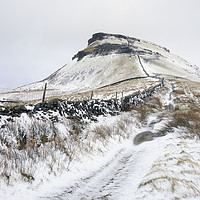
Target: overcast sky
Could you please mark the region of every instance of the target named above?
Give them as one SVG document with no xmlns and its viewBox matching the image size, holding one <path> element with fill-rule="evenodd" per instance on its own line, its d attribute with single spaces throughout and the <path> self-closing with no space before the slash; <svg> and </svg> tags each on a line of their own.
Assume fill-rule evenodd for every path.
<svg viewBox="0 0 200 200">
<path fill-rule="evenodd" d="M 168 48 L 171 52 L 180 56 L 193 64 L 200 66 L 200 1 L 198 0 L 0 0 L 0 91 L 4 88 L 14 88 L 29 83 L 41 80 L 43 79 L 65 64 L 70 62 L 72 57 L 78 51 L 86 47 L 88 40 L 92 34 L 97 32 L 118 33 L 150 41 Z"/>
</svg>

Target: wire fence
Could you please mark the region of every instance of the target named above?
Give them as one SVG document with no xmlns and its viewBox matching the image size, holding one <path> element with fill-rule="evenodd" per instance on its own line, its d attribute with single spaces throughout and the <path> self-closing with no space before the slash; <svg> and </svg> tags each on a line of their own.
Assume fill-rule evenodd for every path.
<svg viewBox="0 0 200 200">
<path fill-rule="evenodd" d="M 44 96 L 44 91 L 42 90 L 40 91 L 26 91 L 28 92 L 23 91 L 19 92 L 20 91 L 13 92 L 15 91 L 10 92 L 0 93 L 0 102 L 15 102 L 24 103 L 22 102 L 29 103 L 33 103 L 36 101 L 41 101 L 48 100 L 54 98 L 58 98 L 70 101 L 81 101 L 91 99 L 102 99 L 106 100 L 111 99 L 121 99 L 122 95 L 123 97 L 123 92 L 119 93 L 115 92 L 107 94 L 94 91 L 82 92 L 84 93 L 67 94 L 66 92 L 62 92 L 54 90 L 55 91 L 50 90 L 46 90 L 45 97 Z"/>
<path fill-rule="evenodd" d="M 7 91 L 8 88 L 4 88 L 6 92 L 0 93 L 0 102 L 6 102 L 10 101 L 22 103 L 22 102 L 33 103 L 37 101 L 40 101 L 49 100 L 53 98 L 59 98 L 64 100 L 73 101 L 81 101 L 91 99 L 100 99 L 104 100 L 115 99 L 121 100 L 121 99 L 125 98 L 125 96 L 135 95 L 134 92 L 138 91 L 140 94 L 141 92 L 150 90 L 154 87 L 156 88 L 161 86 L 164 85 L 164 79 L 160 79 L 156 81 L 158 82 L 153 82 L 153 84 L 149 84 L 145 81 L 145 87 L 141 87 L 141 85 L 138 89 L 135 85 L 133 90 L 133 88 L 118 88 L 118 90 L 114 89 L 114 90 L 98 90 L 84 92 L 68 93 L 65 91 L 54 90 L 50 89 L 23 91 Z"/>
<path fill-rule="evenodd" d="M 43 91 L 26 92 L 24 91 L 20 92 L 18 91 L 14 92 L 16 91 L 9 92 L 8 90 L 8 92 L 4 92 L 0 93 L 0 100 L 3 101 L 7 101 L 24 102 L 30 102 L 30 103 L 35 100 L 39 100 L 42 99 Z"/>
</svg>

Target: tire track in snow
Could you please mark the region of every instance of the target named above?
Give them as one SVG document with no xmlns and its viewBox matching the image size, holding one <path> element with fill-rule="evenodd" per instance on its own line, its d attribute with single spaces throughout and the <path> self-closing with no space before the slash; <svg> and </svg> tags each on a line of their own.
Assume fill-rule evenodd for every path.
<svg viewBox="0 0 200 200">
<path fill-rule="evenodd" d="M 138 186 L 151 167 L 152 163 L 156 160 L 163 148 L 160 142 L 156 139 L 150 142 L 145 142 L 137 146 L 133 145 L 133 137 L 126 146 L 126 144 L 109 159 L 107 163 L 99 168 L 95 170 L 89 175 L 83 178 L 77 179 L 76 178 L 75 182 L 65 189 L 64 189 L 62 193 L 52 196 L 39 198 L 41 199 L 60 200 L 100 200 L 111 200 L 122 199 L 131 200 L 136 199 L 135 196 Z M 161 120 L 159 116 L 152 116 L 148 123 L 146 128 L 152 130 L 155 128 L 157 132 L 162 129 L 167 119 L 163 118 Z M 156 129 L 156 124 L 158 126 Z"/>
<path fill-rule="evenodd" d="M 62 194 L 54 196 L 55 197 L 50 197 L 47 199 L 60 199 L 58 200 L 79 199 L 83 200 L 86 199 L 98 199 L 102 197 L 103 198 L 107 196 L 110 196 L 110 192 L 117 189 L 120 185 L 120 184 L 123 178 L 124 180 L 128 174 L 130 174 L 128 169 L 127 168 L 127 164 L 132 156 L 134 155 L 132 150 L 126 149 L 122 149 L 115 154 L 111 160 L 99 169 L 91 174 L 90 176 L 79 180 L 73 185 L 65 189 Z"/>
<path fill-rule="evenodd" d="M 137 192 L 137 188 L 143 178 L 150 168 L 155 159 L 160 152 L 155 150 L 158 148 L 152 149 L 152 145 L 149 141 L 149 143 L 141 144 L 141 147 L 132 145 L 132 147 L 128 147 L 127 149 L 123 149 L 118 153 L 114 156 L 112 160 L 99 170 L 95 171 L 92 175 L 87 178 L 81 179 L 76 181 L 74 185 L 65 189 L 62 194 L 57 195 L 52 197 L 42 198 L 40 199 L 61 200 L 111 200 L 122 199 L 131 200 L 135 199 L 135 193 Z M 153 142 L 158 145 L 158 142 L 152 141 Z"/>
</svg>

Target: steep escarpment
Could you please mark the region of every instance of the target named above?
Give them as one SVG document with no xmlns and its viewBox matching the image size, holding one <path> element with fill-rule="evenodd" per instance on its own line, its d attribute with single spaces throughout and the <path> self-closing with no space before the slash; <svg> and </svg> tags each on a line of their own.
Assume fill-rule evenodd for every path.
<svg viewBox="0 0 200 200">
<path fill-rule="evenodd" d="M 76 59 L 80 60 L 85 56 L 89 55 L 96 56 L 104 56 L 110 54 L 124 54 L 139 55 L 143 55 L 148 54 L 152 55 L 154 54 L 158 56 L 159 54 L 158 52 L 154 53 L 152 50 L 148 49 L 141 49 L 134 45 L 135 42 L 140 42 L 141 40 L 134 38 L 133 38 L 126 36 L 114 34 L 98 33 L 97 33 L 92 36 L 92 38 L 88 40 L 88 46 L 87 48 L 83 50 L 78 52 L 72 59 L 78 58 Z M 165 50 L 169 52 L 166 48 L 162 48 Z"/>
</svg>

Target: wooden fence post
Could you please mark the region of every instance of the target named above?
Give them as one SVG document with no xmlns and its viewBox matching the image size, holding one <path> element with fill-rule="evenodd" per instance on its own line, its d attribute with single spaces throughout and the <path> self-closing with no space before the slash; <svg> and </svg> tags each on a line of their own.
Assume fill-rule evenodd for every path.
<svg viewBox="0 0 200 200">
<path fill-rule="evenodd" d="M 122 112 L 124 108 L 123 107 L 123 92 L 122 90 L 121 102 Z"/>
<path fill-rule="evenodd" d="M 43 95 L 42 101 L 44 104 L 46 92 L 47 84 L 46 82 L 45 85 Z"/>
<path fill-rule="evenodd" d="M 91 99 L 90 97 L 91 101 L 93 97 L 93 90 L 91 93 Z"/>
</svg>

